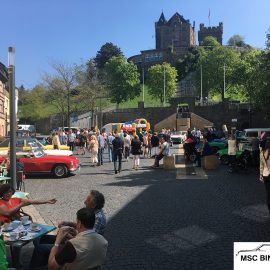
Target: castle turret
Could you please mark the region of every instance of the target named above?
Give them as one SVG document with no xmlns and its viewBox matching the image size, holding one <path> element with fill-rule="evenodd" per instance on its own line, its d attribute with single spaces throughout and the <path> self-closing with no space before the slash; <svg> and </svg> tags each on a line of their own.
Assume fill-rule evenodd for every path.
<svg viewBox="0 0 270 270">
<path fill-rule="evenodd" d="M 166 24 L 167 22 L 165 18 L 164 13 L 162 12 L 158 22 L 156 24 L 159 26 Z"/>
<path fill-rule="evenodd" d="M 210 27 L 205 27 L 203 23 L 200 24 L 200 29 L 198 32 L 198 37 L 199 45 L 202 45 L 203 42 L 206 37 L 209 36 L 216 38 L 218 42 L 222 45 L 223 37 L 223 24 L 221 21 L 218 26 Z"/>
</svg>

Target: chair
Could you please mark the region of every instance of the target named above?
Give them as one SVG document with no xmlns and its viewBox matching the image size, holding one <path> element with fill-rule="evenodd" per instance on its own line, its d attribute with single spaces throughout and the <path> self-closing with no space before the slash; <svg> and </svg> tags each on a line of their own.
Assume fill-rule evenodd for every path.
<svg viewBox="0 0 270 270">
<path fill-rule="evenodd" d="M 25 192 L 25 185 L 24 181 L 25 179 L 24 172 L 22 171 L 17 171 L 16 175 L 17 183 L 17 190 L 19 190 Z"/>
</svg>

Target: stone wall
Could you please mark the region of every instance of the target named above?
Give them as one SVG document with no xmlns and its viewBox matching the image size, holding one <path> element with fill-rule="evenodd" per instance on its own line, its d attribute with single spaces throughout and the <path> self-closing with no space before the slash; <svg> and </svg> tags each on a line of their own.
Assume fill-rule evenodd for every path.
<svg viewBox="0 0 270 270">
<path fill-rule="evenodd" d="M 209 106 L 190 106 L 190 111 L 194 113 L 203 118 L 213 123 L 218 129 L 225 123 L 229 128 L 232 124 L 232 119 L 237 119 L 237 128 L 241 130 L 249 127 L 250 118 L 251 116 L 251 127 L 269 127 L 270 122 L 265 115 L 258 111 L 254 112 L 250 116 L 248 109 L 237 107 L 233 108 L 228 104 L 220 104 Z M 98 116 L 98 123 L 102 123 L 102 126 L 109 123 L 124 122 L 131 121 L 140 118 L 144 118 L 150 122 L 152 130 L 154 126 L 163 120 L 167 118 L 176 112 L 177 105 L 169 107 L 160 107 L 144 108 L 141 104 L 140 108 L 128 109 L 121 109 L 108 112 L 105 112 Z M 41 120 L 36 122 L 36 128 L 39 133 L 47 134 L 54 128 L 62 126 L 62 122 L 61 115 L 55 115 L 55 116 Z M 199 123 L 195 123 L 195 122 L 190 125 L 202 125 Z"/>
<path fill-rule="evenodd" d="M 233 108 L 228 104 L 224 104 L 220 103 L 215 105 L 209 106 L 191 106 L 190 111 L 203 118 L 213 123 L 215 127 L 220 128 L 225 123 L 229 129 L 232 125 L 232 119 L 237 119 L 237 123 L 236 125 L 238 129 L 249 128 L 250 116 L 248 109 L 242 109 L 238 107 Z M 145 118 L 151 123 L 151 127 L 153 127 L 160 122 L 165 119 L 172 115 L 176 110 L 176 105 L 171 107 L 159 108 L 145 108 L 125 109 L 117 110 L 109 112 L 103 114 L 103 125 L 109 123 L 122 122 L 134 120 L 138 118 Z M 265 127 L 269 126 L 269 123 L 263 114 L 259 112 L 253 112 L 251 119 L 251 127 Z"/>
</svg>

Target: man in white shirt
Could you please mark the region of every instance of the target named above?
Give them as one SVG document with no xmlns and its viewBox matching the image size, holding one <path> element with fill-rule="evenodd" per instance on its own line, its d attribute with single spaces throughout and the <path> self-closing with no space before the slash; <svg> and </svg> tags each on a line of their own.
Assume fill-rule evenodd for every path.
<svg viewBox="0 0 270 270">
<path fill-rule="evenodd" d="M 155 158 L 155 162 L 153 166 L 152 167 L 152 168 L 156 168 L 159 167 L 159 162 L 164 156 L 168 156 L 169 154 L 169 143 L 165 141 L 165 139 L 163 136 L 160 140 L 161 145 L 160 146 L 160 150 L 158 154 Z"/>
<path fill-rule="evenodd" d="M 236 141 L 232 134 L 228 140 L 228 149 L 229 163 L 230 169 L 231 171 L 235 170 L 236 156 L 236 152 L 237 150 Z"/>
</svg>

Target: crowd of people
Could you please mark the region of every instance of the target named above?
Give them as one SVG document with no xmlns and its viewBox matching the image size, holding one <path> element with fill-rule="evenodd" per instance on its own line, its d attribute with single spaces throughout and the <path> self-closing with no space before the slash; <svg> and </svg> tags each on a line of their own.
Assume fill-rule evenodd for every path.
<svg viewBox="0 0 270 270">
<path fill-rule="evenodd" d="M 155 158 L 154 168 L 159 166 L 159 162 L 164 156 L 169 154 L 169 143 L 167 143 L 170 134 L 170 130 L 163 129 L 159 138 L 157 132 L 137 132 L 136 134 L 132 135 L 127 132 L 121 130 L 121 132 L 110 132 L 108 133 L 93 129 L 91 130 L 83 129 L 75 131 L 71 129 L 66 133 L 59 129 L 58 131 L 52 132 L 48 140 L 52 143 L 54 149 L 60 149 L 60 145 L 66 144 L 75 155 L 84 155 L 88 152 L 90 156 L 90 164 L 93 166 L 102 166 L 104 161 L 104 155 L 108 154 L 109 162 L 113 162 L 115 174 L 120 173 L 122 168 L 122 160 L 129 161 L 132 153 L 133 159 L 133 169 L 138 171 L 140 164 L 140 157 L 147 158 Z"/>
</svg>

